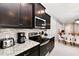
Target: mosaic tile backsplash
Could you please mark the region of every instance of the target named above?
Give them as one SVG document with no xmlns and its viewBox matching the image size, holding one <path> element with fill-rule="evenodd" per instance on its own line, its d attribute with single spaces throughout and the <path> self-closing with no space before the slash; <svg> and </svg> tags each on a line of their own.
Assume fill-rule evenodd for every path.
<svg viewBox="0 0 79 59">
<path fill-rule="evenodd" d="M 13 37 L 15 40 L 16 43 L 17 39 L 17 33 L 20 32 L 25 32 L 26 37 L 28 38 L 28 33 L 31 32 L 39 32 L 44 30 L 36 29 L 21 29 L 9 28 L 0 28 L 0 39 L 5 38 Z"/>
</svg>

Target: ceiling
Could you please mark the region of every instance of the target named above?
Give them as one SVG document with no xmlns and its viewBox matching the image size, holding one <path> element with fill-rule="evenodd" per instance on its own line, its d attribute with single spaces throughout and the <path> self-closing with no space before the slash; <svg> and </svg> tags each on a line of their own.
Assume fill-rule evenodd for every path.
<svg viewBox="0 0 79 59">
<path fill-rule="evenodd" d="M 55 17 L 60 21 L 63 23 L 71 23 L 75 21 L 75 19 L 79 19 L 79 3 L 43 3 L 43 4 L 46 8 L 46 10 L 50 15 Z"/>
</svg>

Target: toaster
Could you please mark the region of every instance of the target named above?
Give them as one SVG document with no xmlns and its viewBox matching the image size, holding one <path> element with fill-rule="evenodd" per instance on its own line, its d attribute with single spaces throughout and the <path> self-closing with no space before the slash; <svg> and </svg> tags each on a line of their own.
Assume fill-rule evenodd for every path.
<svg viewBox="0 0 79 59">
<path fill-rule="evenodd" d="M 2 49 L 10 47 L 15 45 L 14 38 L 3 38 L 5 39 L 0 39 L 0 48 L 2 48 Z"/>
</svg>

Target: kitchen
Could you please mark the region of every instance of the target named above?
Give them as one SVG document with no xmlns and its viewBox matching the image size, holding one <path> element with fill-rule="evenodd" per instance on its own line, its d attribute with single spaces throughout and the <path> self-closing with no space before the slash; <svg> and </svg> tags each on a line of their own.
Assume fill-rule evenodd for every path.
<svg viewBox="0 0 79 59">
<path fill-rule="evenodd" d="M 79 48 L 79 16 L 78 12 L 79 8 L 79 4 L 77 3 L 72 4 L 74 3 L 0 3 L 0 56 L 79 56 L 78 50 Z"/>
<path fill-rule="evenodd" d="M 51 22 L 51 16 L 47 13 L 45 12 L 46 8 L 40 3 L 0 3 L 0 56 L 44 56 L 48 53 L 49 53 L 53 50 L 54 46 L 54 39 L 55 39 L 54 35 L 49 35 L 51 34 L 46 32 L 49 31 L 50 31 L 51 25 L 50 26 Z"/>
</svg>

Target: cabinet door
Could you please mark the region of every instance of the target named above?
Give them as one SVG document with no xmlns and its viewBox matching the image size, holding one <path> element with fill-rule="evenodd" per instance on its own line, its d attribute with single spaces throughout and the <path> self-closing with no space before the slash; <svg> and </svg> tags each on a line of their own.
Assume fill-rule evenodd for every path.
<svg viewBox="0 0 79 59">
<path fill-rule="evenodd" d="M 31 49 L 31 54 L 30 52 L 29 56 L 40 56 L 40 45 L 37 46 Z"/>
<path fill-rule="evenodd" d="M 50 53 L 53 49 L 55 44 L 54 39 L 55 41 L 55 37 L 52 37 L 50 40 L 50 47 L 51 47 L 49 51 Z"/>
<path fill-rule="evenodd" d="M 44 16 L 45 11 L 45 7 L 39 3 L 35 3 L 35 16 L 42 18 L 43 14 Z"/>
<path fill-rule="evenodd" d="M 18 17 L 19 15 L 19 3 L 0 3 L 0 26 L 6 26 L 13 27 L 17 27 L 19 23 Z"/>
<path fill-rule="evenodd" d="M 45 16 L 46 20 L 46 29 L 50 29 L 50 25 L 51 27 L 50 22 L 50 16 L 48 14 Z"/>
<path fill-rule="evenodd" d="M 46 12 L 43 16 L 43 20 L 44 18 L 46 21 L 46 29 L 50 29 L 50 25 L 51 27 L 50 22 L 50 17 L 51 19 L 50 14 L 49 16 Z"/>
<path fill-rule="evenodd" d="M 48 51 L 47 50 L 47 43 L 46 45 L 40 46 L 40 56 L 45 56 L 46 55 Z"/>
<path fill-rule="evenodd" d="M 21 3 L 21 10 L 20 8 L 21 11 L 20 16 L 21 16 L 20 20 L 20 24 L 22 24 L 22 27 L 31 28 L 32 28 L 32 4 L 28 3 Z"/>
</svg>

